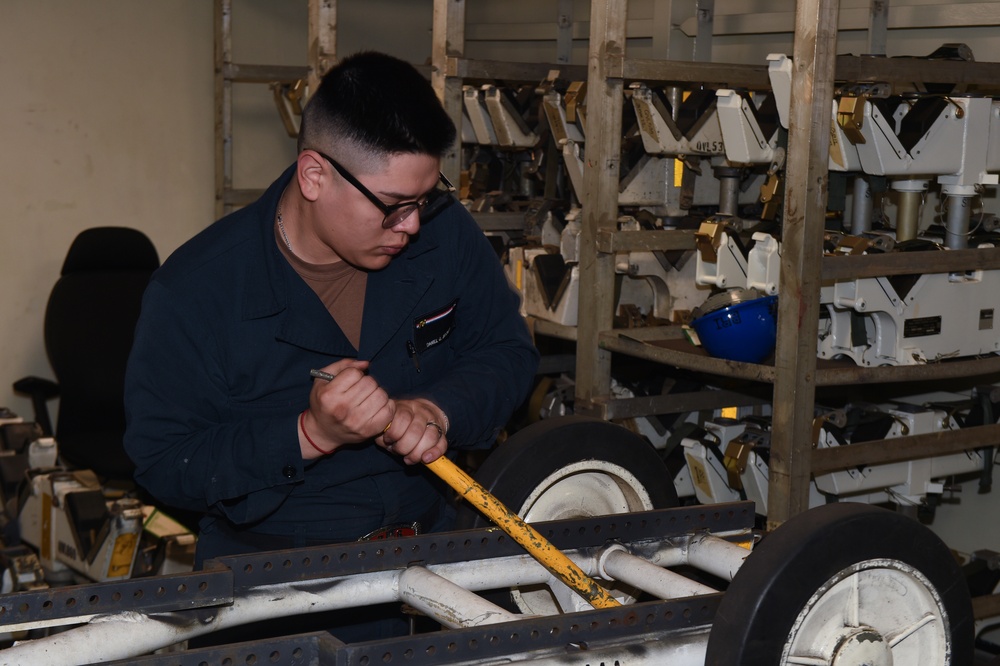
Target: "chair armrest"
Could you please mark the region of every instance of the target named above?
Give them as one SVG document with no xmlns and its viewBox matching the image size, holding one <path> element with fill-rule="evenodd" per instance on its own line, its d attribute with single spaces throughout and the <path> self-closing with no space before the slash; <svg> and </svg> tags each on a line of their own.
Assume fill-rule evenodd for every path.
<svg viewBox="0 0 1000 666">
<path fill-rule="evenodd" d="M 59 395 L 59 385 L 54 381 L 40 377 L 30 376 L 15 381 L 12 388 L 16 394 L 26 395 L 31 398 L 35 421 L 40 427 L 44 436 L 54 436 L 46 401 Z"/>
</svg>

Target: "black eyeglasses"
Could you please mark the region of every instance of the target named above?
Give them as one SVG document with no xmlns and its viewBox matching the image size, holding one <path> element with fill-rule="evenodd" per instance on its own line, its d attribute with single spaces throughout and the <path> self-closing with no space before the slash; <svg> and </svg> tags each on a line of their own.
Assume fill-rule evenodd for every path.
<svg viewBox="0 0 1000 666">
<path fill-rule="evenodd" d="M 449 205 L 454 199 L 449 195 L 454 192 L 455 188 L 443 174 L 439 174 L 439 179 L 436 187 L 429 192 L 419 201 L 407 201 L 389 205 L 383 202 L 334 159 L 319 151 L 315 151 L 330 163 L 336 171 L 379 209 L 384 216 L 381 226 L 385 229 L 393 228 L 402 222 L 417 210 L 422 221 L 429 220 Z"/>
</svg>

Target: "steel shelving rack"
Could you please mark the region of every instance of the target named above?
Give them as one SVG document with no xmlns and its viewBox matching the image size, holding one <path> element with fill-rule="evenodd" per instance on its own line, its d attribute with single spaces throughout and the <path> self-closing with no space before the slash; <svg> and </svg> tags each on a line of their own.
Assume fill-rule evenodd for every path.
<svg viewBox="0 0 1000 666">
<path fill-rule="evenodd" d="M 260 189 L 238 189 L 233 187 L 233 84 L 291 85 L 304 80 L 310 90 L 314 90 L 322 76 L 336 61 L 336 0 L 308 0 L 308 66 L 239 64 L 233 61 L 232 19 L 233 11 L 233 0 L 214 0 L 215 117 L 215 185 L 216 217 L 220 217 L 257 199 L 264 191 Z"/>
</svg>

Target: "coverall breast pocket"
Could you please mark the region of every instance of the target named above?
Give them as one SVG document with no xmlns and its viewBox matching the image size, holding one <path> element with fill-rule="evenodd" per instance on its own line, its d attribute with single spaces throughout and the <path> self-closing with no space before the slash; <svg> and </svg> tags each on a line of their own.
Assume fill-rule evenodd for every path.
<svg viewBox="0 0 1000 666">
<path fill-rule="evenodd" d="M 455 326 L 455 317 L 458 300 L 457 299 L 447 305 L 433 310 L 414 319 L 412 337 L 407 350 L 419 372 L 421 356 L 442 343 L 451 335 Z"/>
</svg>

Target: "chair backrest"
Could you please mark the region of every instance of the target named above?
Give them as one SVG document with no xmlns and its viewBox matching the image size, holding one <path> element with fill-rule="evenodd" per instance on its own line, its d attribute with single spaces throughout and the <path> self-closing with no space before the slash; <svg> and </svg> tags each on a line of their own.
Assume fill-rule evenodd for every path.
<svg viewBox="0 0 1000 666">
<path fill-rule="evenodd" d="M 125 426 L 124 405 L 124 376 L 142 296 L 151 274 L 159 265 L 159 258 L 151 241 L 139 230 L 121 227 L 98 227 L 85 230 L 76 237 L 67 254 L 59 279 L 52 290 L 45 313 L 44 334 L 46 351 L 60 389 L 60 402 L 55 434 L 63 457 L 73 465 L 94 470 L 98 475 L 116 479 L 131 479 L 133 467 L 123 448 L 122 442 Z"/>
</svg>

